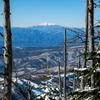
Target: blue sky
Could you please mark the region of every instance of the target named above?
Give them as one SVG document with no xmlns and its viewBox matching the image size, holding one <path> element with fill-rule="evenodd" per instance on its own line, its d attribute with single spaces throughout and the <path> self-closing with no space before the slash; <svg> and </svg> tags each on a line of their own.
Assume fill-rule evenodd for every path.
<svg viewBox="0 0 100 100">
<path fill-rule="evenodd" d="M 50 23 L 54 23 L 58 24 L 62 26 L 73 27 L 84 27 L 85 10 L 85 0 L 10 0 L 11 16 L 11 26 L 14 27 L 26 27 L 36 25 L 38 25 L 44 22 Z M 0 14 L 3 12 L 2 1 L 3 0 L 0 0 Z M 0 26 L 3 26 L 3 17 L 1 14 L 0 17 Z M 100 11 L 100 10 L 99 10 L 95 12 L 95 15 L 98 16 L 98 11 Z"/>
</svg>

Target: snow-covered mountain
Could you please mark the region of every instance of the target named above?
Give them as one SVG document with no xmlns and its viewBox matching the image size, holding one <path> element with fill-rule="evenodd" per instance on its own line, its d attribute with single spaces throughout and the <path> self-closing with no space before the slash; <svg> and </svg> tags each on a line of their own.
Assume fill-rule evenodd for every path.
<svg viewBox="0 0 100 100">
<path fill-rule="evenodd" d="M 31 48 L 20 48 L 16 47 L 18 48 L 13 48 L 13 64 L 14 68 L 16 67 L 17 69 L 24 68 L 44 68 L 47 66 L 44 64 L 47 64 L 47 58 L 48 56 L 49 60 L 50 67 L 53 67 L 58 65 L 58 63 L 57 62 L 59 57 L 61 66 L 65 65 L 64 64 L 64 58 L 63 47 L 58 47 L 38 48 L 33 47 Z M 78 50 L 82 51 L 82 48 L 80 47 L 70 47 L 68 48 L 67 57 L 67 64 L 68 68 L 70 68 L 78 65 L 78 60 L 77 55 L 78 57 L 79 52 Z M 0 65 L 0 69 L 2 69 L 4 65 L 4 61 L 2 57 L 1 56 Z"/>
<path fill-rule="evenodd" d="M 48 56 L 49 60 L 50 67 L 53 67 L 59 65 L 57 64 L 58 58 L 60 59 L 60 63 L 62 67 L 64 64 L 64 58 L 63 47 L 50 47 L 46 48 L 48 47 L 43 48 L 45 47 L 41 48 L 42 47 L 38 48 L 33 47 L 29 48 L 25 48 L 15 47 L 17 48 L 13 48 L 13 66 L 17 68 L 17 69 L 22 68 L 43 68 L 47 66 L 43 64 L 47 64 L 47 58 Z M 68 51 L 67 54 L 67 63 L 68 69 L 71 65 L 73 67 L 78 65 L 78 59 L 77 57 L 79 53 L 79 50 L 82 51 L 82 48 L 80 47 L 69 47 L 67 51 Z M 2 58 L 1 57 L 0 64 L 2 69 L 4 65 L 3 62 L 4 62 Z"/>
<path fill-rule="evenodd" d="M 47 64 L 47 56 L 49 59 L 49 65 L 50 63 L 51 67 L 53 66 L 57 66 L 57 61 L 59 57 L 61 64 L 62 67 L 64 63 L 63 62 L 64 58 L 63 47 L 52 47 L 50 48 L 29 48 L 31 49 L 27 48 L 17 48 L 16 51 L 14 51 L 15 56 L 14 57 L 13 61 L 15 65 L 21 68 L 24 67 L 28 67 L 32 68 L 31 67 L 33 68 L 42 67 L 40 68 L 47 67 L 43 64 Z M 77 66 L 78 62 L 78 58 L 77 57 L 79 53 L 78 49 L 81 49 L 82 51 L 82 48 L 69 47 L 68 51 L 67 55 L 68 53 L 67 59 L 68 57 L 68 66 Z M 20 54 L 18 57 L 19 52 Z"/>
<path fill-rule="evenodd" d="M 42 25 L 46 26 L 49 25 L 47 26 L 52 25 L 58 25 L 54 23 L 49 23 L 43 22 L 45 23 L 38 24 L 40 25 L 44 26 Z"/>
</svg>

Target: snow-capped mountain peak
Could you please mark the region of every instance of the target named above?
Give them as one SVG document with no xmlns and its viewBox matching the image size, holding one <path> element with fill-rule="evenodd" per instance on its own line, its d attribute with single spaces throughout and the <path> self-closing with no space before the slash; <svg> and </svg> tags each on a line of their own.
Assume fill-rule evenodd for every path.
<svg viewBox="0 0 100 100">
<path fill-rule="evenodd" d="M 58 25 L 54 23 L 45 23 L 47 22 L 40 24 L 41 25 L 46 26 L 49 25 L 47 26 L 52 25 Z"/>
</svg>

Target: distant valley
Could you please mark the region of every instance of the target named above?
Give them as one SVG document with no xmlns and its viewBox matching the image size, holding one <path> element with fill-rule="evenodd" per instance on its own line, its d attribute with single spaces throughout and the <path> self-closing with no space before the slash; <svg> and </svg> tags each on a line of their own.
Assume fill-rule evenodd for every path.
<svg viewBox="0 0 100 100">
<path fill-rule="evenodd" d="M 49 59 L 49 63 L 51 67 L 59 65 L 58 64 L 57 62 L 59 57 L 61 66 L 63 66 L 64 65 L 63 60 L 64 62 L 64 58 L 63 47 L 32 47 L 28 48 L 27 46 L 27 48 L 23 47 L 25 48 L 20 47 L 17 47 L 13 48 L 13 66 L 16 67 L 17 67 L 17 69 L 25 67 L 23 68 L 43 68 L 47 66 L 43 64 L 47 64 L 47 56 Z M 68 58 L 67 63 L 68 61 L 67 66 L 77 66 L 78 62 L 78 58 L 77 56 L 79 55 L 79 51 L 83 52 L 82 51 L 82 47 L 80 46 L 76 46 L 78 47 L 68 47 L 67 54 L 67 60 Z M 3 62 L 3 57 L 1 57 L 0 63 L 1 67 L 4 65 Z"/>
</svg>

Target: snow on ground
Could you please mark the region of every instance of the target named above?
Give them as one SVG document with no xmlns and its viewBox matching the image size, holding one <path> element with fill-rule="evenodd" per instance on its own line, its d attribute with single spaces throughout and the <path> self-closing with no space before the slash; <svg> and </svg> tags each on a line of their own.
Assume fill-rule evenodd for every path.
<svg viewBox="0 0 100 100">
<path fill-rule="evenodd" d="M 23 82 L 21 80 L 17 80 L 17 84 L 18 83 L 22 85 L 23 85 Z"/>
<path fill-rule="evenodd" d="M 44 91 L 36 88 L 39 88 L 39 85 L 31 81 L 30 80 L 30 85 L 31 87 L 34 86 L 32 90 L 32 93 L 37 95 L 41 95 L 43 92 Z M 17 80 L 17 84 L 20 88 L 24 88 L 25 90 L 26 86 L 25 84 L 24 86 L 24 82 L 26 82 L 27 86 L 29 86 L 29 81 L 25 79 L 19 79 Z M 14 88 L 12 88 L 12 92 L 15 93 L 16 91 L 16 89 Z M 13 77 L 13 81 L 16 81 L 15 77 L 14 79 Z M 27 92 L 27 91 L 26 90 L 26 92 Z"/>
<path fill-rule="evenodd" d="M 44 92 L 47 92 L 45 93 L 50 92 L 53 96 L 54 94 L 52 91 L 56 90 L 57 91 L 59 91 L 58 87 L 56 86 L 58 86 L 56 82 L 55 84 L 54 77 L 56 76 L 57 79 L 58 75 L 53 75 L 55 76 L 50 76 L 53 77 L 49 79 L 48 82 L 46 81 L 39 83 L 39 84 L 33 81 L 30 81 L 30 85 L 31 87 L 34 86 L 32 90 L 32 94 L 41 95 L 43 95 Z M 25 86 L 23 85 L 24 81 L 27 85 L 28 87 L 29 85 L 29 80 L 25 79 L 17 79 L 17 83 L 20 88 L 24 88 L 25 90 L 26 86 L 25 84 Z M 72 83 L 72 78 L 74 75 L 74 73 L 67 73 L 67 75 L 65 76 L 69 77 L 69 79 Z M 16 90 L 13 86 L 12 91 L 12 92 L 14 95 L 18 95 L 16 92 Z M 11 79 L 14 81 L 12 82 L 16 82 L 16 78 Z M 55 96 L 55 100 L 59 100 L 58 97 Z M 52 88 L 49 88 L 48 87 L 46 84 L 50 85 Z M 21 74 L 21 71 L 23 74 L 23 71 L 22 71 L 23 69 L 20 71 Z M 57 67 L 54 68 L 57 70 Z M 63 77 L 63 74 L 60 75 Z M 1 77 L 0 80 L 3 80 Z M 69 87 L 72 89 L 72 86 Z M 31 68 L 28 69 L 31 70 Z M 52 90 L 51 92 L 50 89 Z"/>
<path fill-rule="evenodd" d="M 23 71 L 21 71 L 16 74 L 21 75 L 22 75 L 26 72 Z"/>
<path fill-rule="evenodd" d="M 100 68 L 97 68 L 96 71 L 99 72 L 100 72 Z"/>
<path fill-rule="evenodd" d="M 66 76 L 67 77 L 75 75 L 74 73 L 67 73 Z M 64 77 L 64 74 L 61 74 L 61 77 Z M 57 77 L 58 77 L 58 76 L 57 75 Z"/>
<path fill-rule="evenodd" d="M 1 83 L 4 79 L 0 77 L 0 81 Z"/>
<path fill-rule="evenodd" d="M 100 53 L 100 49 L 99 51 L 96 53 Z"/>
<path fill-rule="evenodd" d="M 44 92 L 41 90 L 37 89 L 33 89 L 32 92 L 37 95 L 40 95 Z"/>
<path fill-rule="evenodd" d="M 30 81 L 30 85 L 35 87 L 36 88 L 40 87 L 38 85 L 38 84 L 35 83 Z M 29 81 L 25 79 L 20 79 L 24 82 L 29 83 Z"/>
</svg>

